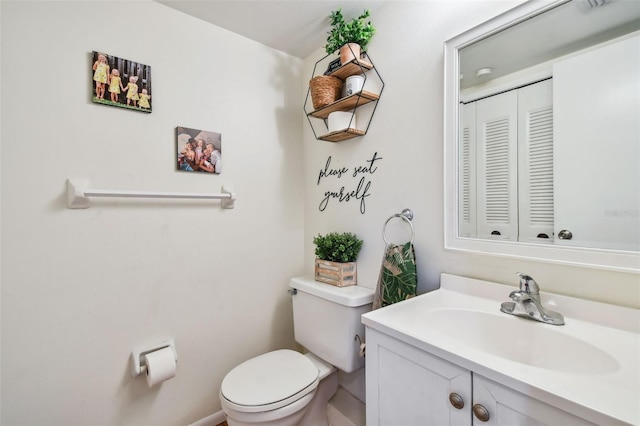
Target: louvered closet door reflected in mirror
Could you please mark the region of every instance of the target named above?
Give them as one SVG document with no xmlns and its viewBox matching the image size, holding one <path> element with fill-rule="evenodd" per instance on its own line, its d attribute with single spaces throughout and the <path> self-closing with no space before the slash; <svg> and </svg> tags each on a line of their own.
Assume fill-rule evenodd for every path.
<svg viewBox="0 0 640 426">
<path fill-rule="evenodd" d="M 553 96 L 552 79 L 518 89 L 518 154 L 519 180 L 518 188 L 519 218 L 519 234 L 518 241 L 527 242 L 552 242 L 554 238 L 554 180 L 553 157 Z"/>
<path fill-rule="evenodd" d="M 476 238 L 477 234 L 476 181 L 476 126 L 475 103 L 471 103 L 466 105 L 461 104 L 460 109 L 460 133 L 459 140 L 460 146 L 458 158 L 458 170 L 459 174 L 458 179 L 459 184 L 458 201 L 459 211 L 458 218 L 459 222 L 458 235 L 464 238 Z"/>
<path fill-rule="evenodd" d="M 544 242 L 553 240 L 553 153 L 552 84 L 550 80 L 541 82 L 461 105 L 460 170 L 460 216 L 459 236 L 464 237 L 513 241 L 533 241 Z"/>
</svg>

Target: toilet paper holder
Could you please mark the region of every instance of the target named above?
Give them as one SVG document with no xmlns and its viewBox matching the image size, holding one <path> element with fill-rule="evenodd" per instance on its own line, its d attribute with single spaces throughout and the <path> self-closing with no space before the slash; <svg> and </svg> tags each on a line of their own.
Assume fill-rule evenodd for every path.
<svg viewBox="0 0 640 426">
<path fill-rule="evenodd" d="M 144 355 L 169 347 L 172 349 L 175 358 L 176 364 L 178 360 L 174 339 L 169 339 L 171 340 L 166 340 L 156 345 L 150 347 L 145 345 L 144 349 L 134 349 L 131 355 L 132 371 L 131 371 L 133 378 L 141 374 L 146 372 L 147 367 L 144 363 Z"/>
</svg>

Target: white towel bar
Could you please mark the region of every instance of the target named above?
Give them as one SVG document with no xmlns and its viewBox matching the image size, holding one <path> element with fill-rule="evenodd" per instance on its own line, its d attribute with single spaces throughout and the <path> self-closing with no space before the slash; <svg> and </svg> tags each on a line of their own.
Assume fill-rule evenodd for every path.
<svg viewBox="0 0 640 426">
<path fill-rule="evenodd" d="M 221 199 L 221 207 L 227 209 L 233 209 L 236 196 L 231 187 L 227 186 L 222 186 L 220 194 L 181 193 L 167 192 L 112 190 L 88 189 L 89 181 L 85 179 L 67 179 L 67 207 L 73 209 L 82 209 L 90 207 L 90 197 L 115 197 L 138 198 L 157 198 L 180 199 Z"/>
</svg>

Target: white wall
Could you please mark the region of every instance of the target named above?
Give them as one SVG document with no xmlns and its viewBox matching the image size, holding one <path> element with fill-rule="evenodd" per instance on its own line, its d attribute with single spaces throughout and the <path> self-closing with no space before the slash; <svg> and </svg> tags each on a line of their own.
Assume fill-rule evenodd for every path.
<svg viewBox="0 0 640 426">
<path fill-rule="evenodd" d="M 384 248 L 382 229 L 387 218 L 407 207 L 414 211 L 415 243 L 420 293 L 439 287 L 439 274 L 444 272 L 517 285 L 516 272 L 523 271 L 535 277 L 543 290 L 629 306 L 640 307 L 640 280 L 638 275 L 444 251 L 443 242 L 443 42 L 452 37 L 482 22 L 519 4 L 520 0 L 507 1 L 395 1 L 387 3 L 370 18 L 377 30 L 369 46 L 369 53 L 384 81 L 385 86 L 367 136 L 338 143 L 316 141 L 308 124 L 304 127 L 305 201 L 305 269 L 311 274 L 314 258 L 312 239 L 315 234 L 336 231 L 352 231 L 364 239 L 364 245 L 358 260 L 358 285 L 375 287 Z M 322 213 L 318 207 L 326 190 L 355 189 L 359 178 L 325 178 L 317 185 L 317 175 L 331 155 L 333 168 L 350 167 L 364 163 L 375 152 L 384 159 L 377 161 L 378 170 L 369 176 L 371 183 L 365 214 L 360 213 L 358 200 L 340 203 L 334 199 Z M 320 49 L 305 60 L 303 84 L 307 83 L 315 62 L 325 55 Z M 398 231 L 403 224 L 397 220 L 390 223 L 390 236 L 396 230 L 391 225 L 398 222 Z"/>
<path fill-rule="evenodd" d="M 303 95 L 299 82 L 301 61 L 151 1 L 110 2 L 1 2 L 2 78 L 2 425 L 46 425 L 187 424 L 220 410 L 218 394 L 223 375 L 241 361 L 265 351 L 294 345 L 290 301 L 286 291 L 289 278 L 303 273 L 302 124 L 299 115 Z M 153 113 L 145 114 L 91 103 L 91 50 L 98 50 L 152 66 Z M 89 178 L 95 188 L 218 193 L 222 184 L 234 185 L 238 198 L 235 209 L 222 211 L 218 201 L 94 200 L 90 210 L 66 209 L 65 181 L 68 177 Z M 197 175 L 175 171 L 175 127 L 180 125 L 222 133 L 224 168 L 222 175 Z M 165 337 L 175 337 L 179 360 L 177 377 L 149 390 L 143 377 L 131 379 L 129 359 L 132 347 Z"/>
</svg>

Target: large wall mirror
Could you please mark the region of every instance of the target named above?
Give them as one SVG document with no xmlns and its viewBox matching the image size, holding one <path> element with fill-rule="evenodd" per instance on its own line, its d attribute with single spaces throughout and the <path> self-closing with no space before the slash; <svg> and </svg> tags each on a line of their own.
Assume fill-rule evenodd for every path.
<svg viewBox="0 0 640 426">
<path fill-rule="evenodd" d="M 446 42 L 445 51 L 445 248 L 640 273 L 640 2 L 625 0 L 563 0 L 546 2 L 527 2 Z"/>
</svg>

